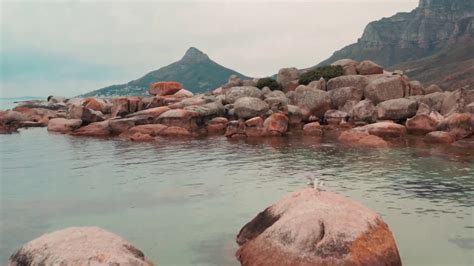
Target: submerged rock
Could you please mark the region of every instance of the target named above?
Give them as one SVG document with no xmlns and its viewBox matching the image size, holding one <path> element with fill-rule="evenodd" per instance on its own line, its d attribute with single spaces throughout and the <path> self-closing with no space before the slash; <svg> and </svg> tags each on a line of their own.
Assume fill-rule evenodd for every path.
<svg viewBox="0 0 474 266">
<path fill-rule="evenodd" d="M 323 136 L 323 131 L 321 127 L 319 122 L 313 122 L 304 125 L 303 130 L 304 135 L 320 137 Z"/>
<path fill-rule="evenodd" d="M 97 227 L 72 227 L 44 235 L 27 243 L 12 255 L 6 265 L 11 266 L 36 265 L 102 265 L 153 266 L 152 262 L 148 261 L 142 251 L 141 251 L 119 236 Z"/>
<path fill-rule="evenodd" d="M 237 236 L 237 243 L 241 246 L 235 255 L 242 265 L 401 265 L 401 261 L 395 241 L 388 227 L 379 215 L 362 205 L 334 193 L 321 191 L 313 189 L 307 189 L 292 193 L 260 213 L 251 221 L 242 228 Z"/>
<path fill-rule="evenodd" d="M 435 131 L 428 133 L 424 138 L 425 141 L 429 143 L 451 143 L 455 141 L 455 140 L 448 132 L 440 131 Z"/>
</svg>

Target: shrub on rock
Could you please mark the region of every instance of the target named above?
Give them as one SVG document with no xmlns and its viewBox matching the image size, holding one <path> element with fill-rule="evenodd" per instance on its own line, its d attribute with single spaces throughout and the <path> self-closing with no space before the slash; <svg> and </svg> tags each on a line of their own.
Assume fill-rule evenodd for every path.
<svg viewBox="0 0 474 266">
<path fill-rule="evenodd" d="M 344 75 L 344 70 L 342 66 L 338 65 L 334 66 L 327 66 L 319 67 L 315 69 L 309 71 L 301 75 L 299 79 L 299 84 L 306 85 L 307 85 L 313 81 L 315 81 L 319 80 L 323 78 L 327 81 L 334 78 Z"/>
</svg>

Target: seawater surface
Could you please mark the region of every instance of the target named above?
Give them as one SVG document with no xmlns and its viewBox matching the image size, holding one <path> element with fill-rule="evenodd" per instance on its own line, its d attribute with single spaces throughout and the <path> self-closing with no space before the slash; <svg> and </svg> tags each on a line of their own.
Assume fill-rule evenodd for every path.
<svg viewBox="0 0 474 266">
<path fill-rule="evenodd" d="M 377 150 L 350 149 L 326 140 L 321 142 L 311 138 L 293 137 L 260 141 L 230 141 L 222 137 L 187 140 L 162 140 L 152 143 L 135 143 L 114 139 L 81 138 L 49 133 L 43 128 L 23 130 L 18 134 L 0 136 L 1 189 L 0 206 L 0 265 L 7 261 L 9 255 L 23 244 L 45 233 L 72 226 L 99 226 L 122 236 L 140 249 L 158 265 L 239 265 L 233 256 L 237 248 L 235 237 L 241 227 L 259 212 L 288 193 L 306 187 L 307 175 L 318 176 L 325 181 L 325 190 L 335 191 L 362 203 L 381 214 L 393 233 L 405 265 L 474 265 L 474 221 L 473 217 L 474 189 L 474 155 L 468 151 L 463 153 L 450 152 L 436 147 L 400 148 Z"/>
</svg>

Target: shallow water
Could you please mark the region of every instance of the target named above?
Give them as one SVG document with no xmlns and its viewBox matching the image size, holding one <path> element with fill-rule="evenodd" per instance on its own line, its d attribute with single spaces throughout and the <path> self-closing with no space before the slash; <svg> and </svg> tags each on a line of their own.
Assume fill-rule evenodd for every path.
<svg viewBox="0 0 474 266">
<path fill-rule="evenodd" d="M 97 225 L 120 235 L 135 245 L 158 265 L 239 265 L 233 256 L 237 248 L 235 237 L 241 227 L 266 207 L 288 193 L 306 187 L 306 175 L 322 176 L 327 190 L 338 192 L 364 204 L 382 215 L 395 236 L 404 265 L 474 265 L 474 154 L 469 151 L 454 151 L 438 147 L 400 148 L 385 150 L 359 150 L 342 147 L 328 140 L 321 143 L 315 139 L 296 137 L 267 140 L 263 142 L 229 141 L 222 137 L 193 140 L 164 140 L 153 143 L 133 143 L 124 141 L 74 137 L 47 133 L 46 129 L 34 128 L 12 135 L 0 136 L 1 189 L 0 206 L 0 264 L 4 263 L 12 252 L 24 243 L 45 233 L 71 226 Z"/>
</svg>

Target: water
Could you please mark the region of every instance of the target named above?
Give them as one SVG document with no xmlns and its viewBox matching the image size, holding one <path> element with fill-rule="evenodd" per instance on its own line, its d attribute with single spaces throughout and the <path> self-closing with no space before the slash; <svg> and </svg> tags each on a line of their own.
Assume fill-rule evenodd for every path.
<svg viewBox="0 0 474 266">
<path fill-rule="evenodd" d="M 286 194 L 306 186 L 305 176 L 311 174 L 324 175 L 326 189 L 344 194 L 380 213 L 393 232 L 405 265 L 474 265 L 474 221 L 473 217 L 474 189 L 474 153 L 426 147 L 383 150 L 358 150 L 345 148 L 326 140 L 322 144 L 311 138 L 270 139 L 263 142 L 229 141 L 222 137 L 194 140 L 162 140 L 155 143 L 134 143 L 118 140 L 104 140 L 49 134 L 43 128 L 23 130 L 20 134 L 0 136 L 1 187 L 0 238 L 0 263 L 4 262 L 12 252 L 24 243 L 45 233 L 71 226 L 97 225 L 122 236 L 140 248 L 147 256 L 160 265 L 239 265 L 233 256 L 237 248 L 235 237 L 241 227 L 259 212 Z"/>
</svg>

